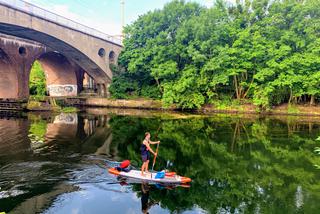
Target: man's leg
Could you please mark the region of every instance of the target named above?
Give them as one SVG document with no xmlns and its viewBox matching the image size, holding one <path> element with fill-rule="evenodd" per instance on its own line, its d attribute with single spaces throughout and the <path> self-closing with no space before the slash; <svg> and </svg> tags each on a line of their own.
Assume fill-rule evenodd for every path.
<svg viewBox="0 0 320 214">
<path fill-rule="evenodd" d="M 141 169 L 141 175 L 144 175 L 144 173 L 146 162 L 143 162 Z"/>
<path fill-rule="evenodd" d="M 147 160 L 146 163 L 146 171 L 148 174 L 149 171 L 148 170 L 149 160 Z"/>
</svg>

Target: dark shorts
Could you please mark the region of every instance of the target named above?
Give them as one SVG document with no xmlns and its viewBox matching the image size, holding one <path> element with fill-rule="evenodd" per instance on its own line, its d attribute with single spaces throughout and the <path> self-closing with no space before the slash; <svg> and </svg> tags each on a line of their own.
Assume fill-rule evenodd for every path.
<svg viewBox="0 0 320 214">
<path fill-rule="evenodd" d="M 147 154 L 143 154 L 141 155 L 143 163 L 144 162 L 145 162 L 150 159 L 150 156 L 148 152 Z"/>
</svg>

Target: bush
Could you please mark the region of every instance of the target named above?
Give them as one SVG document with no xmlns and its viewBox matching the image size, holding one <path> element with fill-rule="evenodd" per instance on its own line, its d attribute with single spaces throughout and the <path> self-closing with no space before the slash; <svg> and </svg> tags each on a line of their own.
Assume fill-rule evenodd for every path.
<svg viewBox="0 0 320 214">
<path fill-rule="evenodd" d="M 146 85 L 142 86 L 142 87 L 139 95 L 143 97 L 151 98 L 156 99 L 161 99 L 161 94 L 158 87 L 155 85 Z"/>
<path fill-rule="evenodd" d="M 38 61 L 35 61 L 33 65 L 30 73 L 29 88 L 30 95 L 38 95 L 42 96 L 46 95 L 46 81 L 45 74 L 43 69 Z"/>
</svg>

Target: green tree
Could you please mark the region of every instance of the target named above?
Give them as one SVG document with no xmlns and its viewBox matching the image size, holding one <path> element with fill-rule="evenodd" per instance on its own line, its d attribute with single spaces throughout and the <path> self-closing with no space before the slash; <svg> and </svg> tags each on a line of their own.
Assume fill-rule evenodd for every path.
<svg viewBox="0 0 320 214">
<path fill-rule="evenodd" d="M 175 104 L 182 108 L 199 108 L 205 104 L 212 103 L 216 100 L 225 98 L 241 100 L 252 100 L 254 104 L 264 109 L 283 103 L 306 103 L 315 104 L 319 98 L 320 42 L 319 38 L 320 26 L 320 12 L 314 8 L 319 8 L 320 4 L 318 0 L 295 1 L 291 0 L 267 0 L 239 1 L 235 4 L 227 4 L 223 1 L 219 1 L 211 8 L 205 8 L 195 3 L 175 0 L 166 5 L 163 9 L 153 11 L 141 16 L 132 24 L 125 28 L 124 49 L 119 59 L 119 63 L 123 68 L 122 77 L 115 77 L 112 88 L 115 97 L 126 97 L 130 95 L 162 98 L 165 105 Z"/>
<path fill-rule="evenodd" d="M 29 84 L 30 95 L 39 95 L 41 96 L 46 95 L 46 79 L 44 71 L 39 62 L 40 61 L 35 61 L 31 69 L 30 75 Z"/>
</svg>

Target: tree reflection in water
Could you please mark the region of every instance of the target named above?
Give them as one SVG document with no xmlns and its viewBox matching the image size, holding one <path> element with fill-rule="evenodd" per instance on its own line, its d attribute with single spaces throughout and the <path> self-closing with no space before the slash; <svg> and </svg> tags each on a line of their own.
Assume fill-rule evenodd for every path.
<svg viewBox="0 0 320 214">
<path fill-rule="evenodd" d="M 189 209 L 196 205 L 212 213 L 225 210 L 229 212 L 244 211 L 252 212 L 259 210 L 264 213 L 279 210 L 289 213 L 299 210 L 305 212 L 315 212 L 315 205 L 320 196 L 316 193 L 320 190 L 319 175 L 313 165 L 320 160 L 313 153 L 313 149 L 316 144 L 315 140 L 320 130 L 319 124 L 315 123 L 310 127 L 310 121 L 294 121 L 281 118 L 245 118 L 229 116 L 216 116 L 209 118 L 200 119 L 194 118 L 184 119 L 143 118 L 115 116 L 110 119 L 110 125 L 112 129 L 114 145 L 119 152 L 119 157 L 130 158 L 137 166 L 141 165 L 139 153 L 139 147 L 145 131 L 150 130 L 154 135 L 158 127 L 162 127 L 158 134 L 158 139 L 162 142 L 156 167 L 158 170 L 166 168 L 193 179 L 192 187 L 188 190 L 184 189 L 177 189 L 165 193 L 165 198 L 160 191 L 153 193 L 155 199 L 160 201 L 162 206 L 172 211 Z"/>
<path fill-rule="evenodd" d="M 65 182 L 86 183 L 93 183 L 105 182 L 106 178 L 111 179 L 105 169 L 107 160 L 120 161 L 128 158 L 135 167 L 141 167 L 140 145 L 146 131 L 150 131 L 153 137 L 156 133 L 161 144 L 155 170 L 165 169 L 192 178 L 191 188 L 165 188 L 159 189 L 152 185 L 129 183 L 130 190 L 140 197 L 146 211 L 154 201 L 159 205 L 152 204 L 152 209 L 163 209 L 172 212 L 182 212 L 187 210 L 204 211 L 211 213 L 221 212 L 272 213 L 276 212 L 291 213 L 297 212 L 314 213 L 319 210 L 320 191 L 319 172 L 313 165 L 320 163 L 320 157 L 313 152 L 318 143 L 314 140 L 319 136 L 320 124 L 316 119 L 306 118 L 262 117 L 227 115 L 215 115 L 208 117 L 191 117 L 180 119 L 163 116 L 148 117 L 86 114 L 69 116 L 41 115 L 41 116 L 30 114 L 26 117 L 9 119 L 0 119 L 0 135 L 3 140 L 0 145 L 0 180 L 1 194 L 8 194 L 0 200 L 0 208 L 10 211 L 22 209 L 23 201 L 28 200 L 28 207 L 37 202 L 38 195 L 45 202 L 34 211 L 39 212 L 52 203 L 59 194 L 63 194 L 63 189 L 70 191 L 78 191 L 73 185 L 64 189 Z M 36 145 L 33 141 L 40 141 Z M 21 195 L 7 195 L 16 193 Z"/>
</svg>

